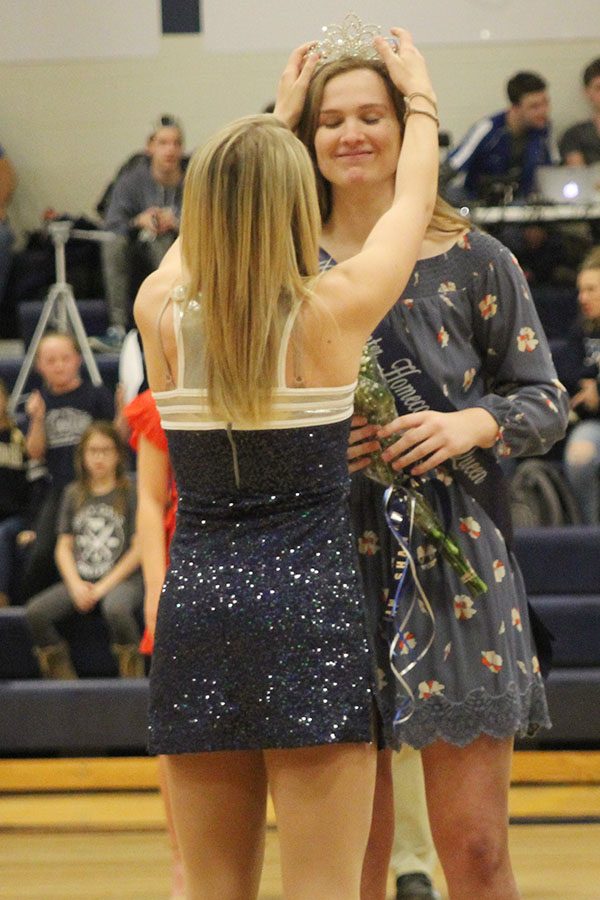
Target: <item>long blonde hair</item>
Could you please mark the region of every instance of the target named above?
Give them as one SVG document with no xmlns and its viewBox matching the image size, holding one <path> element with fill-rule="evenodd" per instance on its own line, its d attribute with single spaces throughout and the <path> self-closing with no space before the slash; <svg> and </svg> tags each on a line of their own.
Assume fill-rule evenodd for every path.
<svg viewBox="0 0 600 900">
<path fill-rule="evenodd" d="M 404 119 L 405 107 L 404 98 L 393 83 L 383 62 L 378 60 L 366 60 L 354 57 L 342 57 L 322 66 L 313 77 L 311 81 L 297 130 L 298 136 L 307 148 L 312 159 L 316 180 L 321 214 L 323 222 L 327 222 L 332 212 L 332 196 L 331 185 L 321 173 L 318 166 L 314 143 L 325 87 L 332 78 L 345 73 L 361 69 L 374 71 L 382 80 L 399 123 L 401 136 L 404 130 Z M 470 227 L 470 223 L 438 194 L 429 226 L 431 230 L 458 234 Z"/>
<path fill-rule="evenodd" d="M 254 425 L 268 417 L 285 315 L 295 301 L 309 298 L 308 280 L 317 276 L 320 217 L 313 172 L 308 153 L 297 138 L 271 114 L 241 118 L 220 131 L 196 153 L 189 164 L 185 180 L 181 228 L 182 260 L 189 274 L 188 297 L 202 296 L 200 307 L 206 385 L 210 406 L 216 418 Z"/>
</svg>

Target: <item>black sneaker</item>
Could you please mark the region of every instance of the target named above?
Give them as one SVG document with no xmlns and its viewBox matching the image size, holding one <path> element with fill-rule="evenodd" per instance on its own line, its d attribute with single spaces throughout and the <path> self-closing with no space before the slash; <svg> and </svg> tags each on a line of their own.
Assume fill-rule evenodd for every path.
<svg viewBox="0 0 600 900">
<path fill-rule="evenodd" d="M 441 896 L 434 887 L 431 880 L 425 873 L 419 872 L 411 872 L 398 877 L 396 881 L 396 900 L 441 900 Z"/>
</svg>

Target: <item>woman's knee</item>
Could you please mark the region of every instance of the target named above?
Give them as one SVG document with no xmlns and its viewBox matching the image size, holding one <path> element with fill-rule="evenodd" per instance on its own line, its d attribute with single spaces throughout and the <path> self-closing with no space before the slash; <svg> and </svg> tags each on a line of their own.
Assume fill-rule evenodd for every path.
<svg viewBox="0 0 600 900">
<path fill-rule="evenodd" d="M 497 824 L 480 821 L 469 824 L 462 821 L 459 829 L 450 826 L 443 838 L 438 831 L 435 835 L 437 850 L 445 870 L 466 873 L 483 884 L 494 879 L 497 873 L 505 866 L 508 852 L 508 838 L 506 825 Z"/>
<path fill-rule="evenodd" d="M 507 852 L 507 835 L 505 829 L 498 829 L 494 830 L 483 828 L 473 832 L 466 840 L 465 853 L 466 863 L 472 871 L 476 872 L 482 881 L 492 880 L 495 875 L 505 864 Z"/>
</svg>

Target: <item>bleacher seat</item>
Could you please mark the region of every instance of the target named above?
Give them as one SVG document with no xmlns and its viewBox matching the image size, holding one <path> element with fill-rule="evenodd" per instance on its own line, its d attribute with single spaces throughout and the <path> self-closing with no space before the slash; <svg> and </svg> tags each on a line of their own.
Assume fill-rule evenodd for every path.
<svg viewBox="0 0 600 900">
<path fill-rule="evenodd" d="M 143 753 L 146 747 L 147 733 L 148 679 L 117 679 L 100 678 L 75 681 L 20 680 L 0 681 L 0 754 L 31 753 L 44 754 L 49 752 L 103 755 L 127 752 Z"/>
<path fill-rule="evenodd" d="M 583 526 L 524 528 L 517 531 L 515 538 L 515 548 L 523 573 L 527 590 L 530 595 L 547 594 L 600 594 L 600 526 Z M 600 666 L 600 655 L 597 662 Z"/>
<path fill-rule="evenodd" d="M 536 738 L 536 744 L 568 746 L 600 744 L 600 527 L 584 526 L 570 526 L 559 528 L 533 528 L 517 530 L 515 537 L 515 551 L 522 570 L 529 600 L 554 637 L 552 670 L 547 683 L 548 700 L 553 727 L 550 731 L 542 731 Z"/>
<path fill-rule="evenodd" d="M 144 752 L 146 741 L 148 679 L 124 679 L 117 677 L 117 664 L 110 650 L 107 630 L 98 609 L 82 617 L 76 612 L 57 627 L 69 642 L 72 658 L 80 679 L 75 681 L 47 681 L 41 678 L 24 609 L 20 607 L 0 609 L 0 755 L 8 753 L 94 751 Z"/>
<path fill-rule="evenodd" d="M 523 529 L 516 532 L 515 551 L 521 565 L 530 601 L 555 634 L 555 663 L 546 685 L 553 729 L 543 730 L 532 740 L 517 742 L 522 748 L 543 747 L 599 746 L 600 734 L 600 527 L 573 526 L 564 528 Z M 39 679 L 23 609 L 0 610 L 0 753 L 76 750 L 80 752 L 100 748 L 144 752 L 146 733 L 147 680 L 106 677 L 85 677 L 73 682 L 49 682 Z M 74 663 L 82 676 L 105 671 L 100 665 L 114 666 L 101 616 L 82 616 L 75 615 L 63 632 L 71 644 Z M 94 654 L 104 654 L 104 664 Z"/>
<path fill-rule="evenodd" d="M 99 335 L 104 334 L 108 326 L 106 301 L 102 299 L 87 299 L 75 301 L 87 335 Z M 29 301 L 18 304 L 18 315 L 20 334 L 26 348 L 28 347 L 41 314 L 44 303 L 40 301 Z"/>
<path fill-rule="evenodd" d="M 577 291 L 575 286 L 534 285 L 531 289 L 533 299 L 546 335 L 549 340 L 564 338 L 570 327 L 574 322 L 578 312 Z"/>
</svg>

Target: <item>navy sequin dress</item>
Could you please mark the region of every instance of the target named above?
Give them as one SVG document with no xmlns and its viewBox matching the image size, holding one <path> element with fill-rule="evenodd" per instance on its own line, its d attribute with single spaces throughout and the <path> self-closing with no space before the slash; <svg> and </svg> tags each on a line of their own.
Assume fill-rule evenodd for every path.
<svg viewBox="0 0 600 900">
<path fill-rule="evenodd" d="M 205 393 L 198 385 L 197 303 L 174 303 L 178 347 L 179 369 L 175 389 L 154 394 L 169 444 L 179 494 L 176 531 L 170 549 L 171 560 L 160 602 L 150 684 L 150 751 L 168 754 L 223 750 L 287 748 L 342 742 L 370 742 L 373 738 L 372 663 L 364 620 L 363 598 L 348 509 L 349 481 L 345 458 L 352 407 L 353 385 L 331 389 L 285 388 L 285 351 L 293 317 L 289 318 L 280 356 L 279 380 L 272 420 L 259 430 L 239 430 L 211 420 Z M 185 351 L 194 334 L 194 354 Z"/>
</svg>

